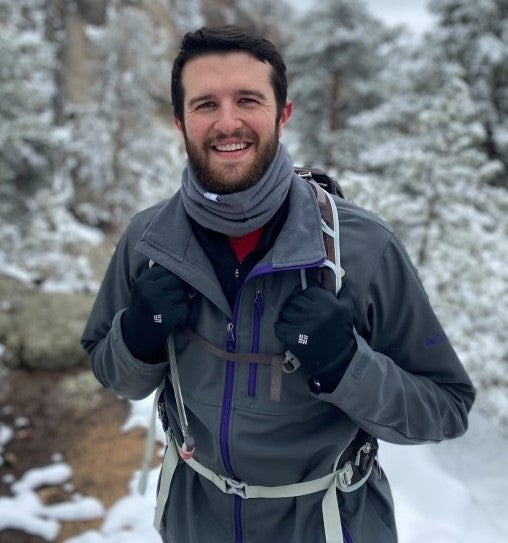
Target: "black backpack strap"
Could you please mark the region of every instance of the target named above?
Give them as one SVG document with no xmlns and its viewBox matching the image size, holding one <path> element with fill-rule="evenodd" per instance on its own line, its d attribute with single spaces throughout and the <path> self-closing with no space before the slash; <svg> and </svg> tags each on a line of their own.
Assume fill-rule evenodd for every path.
<svg viewBox="0 0 508 543">
<path fill-rule="evenodd" d="M 318 204 L 321 217 L 323 241 L 327 258 L 323 265 L 310 271 L 309 275 L 325 289 L 338 294 L 341 287 L 343 277 L 345 273 L 340 264 L 339 222 L 336 204 L 333 200 L 332 195 L 342 193 L 337 182 L 320 170 L 311 168 L 295 168 L 294 171 L 311 186 Z"/>
<path fill-rule="evenodd" d="M 322 170 L 317 168 L 299 167 L 294 167 L 295 173 L 306 180 L 312 179 L 330 194 L 336 195 L 344 199 L 345 198 L 344 193 L 338 181 L 328 175 Z"/>
<path fill-rule="evenodd" d="M 359 428 L 356 435 L 337 461 L 337 466 L 342 467 L 349 463 L 351 468 L 352 484 L 357 483 L 370 471 L 377 457 L 378 443 L 376 438 Z M 333 222 L 338 218 L 333 216 L 329 201 L 324 192 L 344 198 L 344 194 L 338 182 L 319 169 L 295 167 L 293 171 L 308 182 L 312 188 L 318 203 L 322 220 L 331 232 L 339 229 Z M 324 288 L 337 294 L 335 284 L 335 275 L 331 267 L 324 266 L 313 269 L 309 274 Z M 340 254 L 335 254 L 336 249 L 340 253 L 340 247 L 334 244 L 334 236 L 323 229 L 323 239 L 328 260 L 334 263 L 340 263 Z M 340 268 L 343 276 L 345 271 Z"/>
</svg>

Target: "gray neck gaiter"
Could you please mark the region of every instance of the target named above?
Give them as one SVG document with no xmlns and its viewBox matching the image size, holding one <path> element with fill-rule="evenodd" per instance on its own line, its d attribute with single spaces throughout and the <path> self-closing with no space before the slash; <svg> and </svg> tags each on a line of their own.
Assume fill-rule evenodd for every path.
<svg viewBox="0 0 508 543">
<path fill-rule="evenodd" d="M 275 214 L 284 201 L 288 193 L 293 173 L 293 165 L 284 145 L 279 142 L 278 150 L 274 159 L 258 183 L 246 190 L 236 193 L 220 195 L 209 193 L 202 187 L 190 165 L 185 168 L 182 175 L 181 193 L 185 209 L 189 216 L 201 225 L 212 230 L 231 236 L 242 236 L 259 228 L 268 222 Z"/>
</svg>

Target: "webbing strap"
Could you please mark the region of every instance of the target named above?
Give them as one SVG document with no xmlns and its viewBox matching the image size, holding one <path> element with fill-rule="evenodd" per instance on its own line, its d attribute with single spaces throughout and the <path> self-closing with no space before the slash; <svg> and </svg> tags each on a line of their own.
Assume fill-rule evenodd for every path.
<svg viewBox="0 0 508 543">
<path fill-rule="evenodd" d="M 337 295 L 341 288 L 344 271 L 341 267 L 340 254 L 339 224 L 338 211 L 332 196 L 317 183 L 313 179 L 308 180 L 315 193 L 319 205 L 322 223 L 323 239 L 327 256 L 326 268 L 321 269 L 322 278 L 321 281 L 323 288 L 330 290 Z"/>
<path fill-rule="evenodd" d="M 145 493 L 148 479 L 148 476 L 153 457 L 156 439 L 156 418 L 158 401 L 164 387 L 164 378 L 159 385 L 155 393 L 147 432 L 147 436 L 145 440 L 145 446 L 138 485 L 138 492 L 143 495 Z"/>
<path fill-rule="evenodd" d="M 352 485 L 353 469 L 351 462 L 347 462 L 343 467 L 321 478 L 294 484 L 271 487 L 266 486 L 252 485 L 217 474 L 192 458 L 185 461 L 188 466 L 212 483 L 224 493 L 237 495 L 244 499 L 269 498 L 288 498 L 306 495 L 326 490 L 322 502 L 322 511 L 326 543 L 343 543 L 340 514 L 336 493 L 336 489 L 346 492 L 351 492 L 363 485 L 370 475 L 371 467 L 361 480 Z M 171 481 L 178 462 L 180 450 L 173 437 L 168 435 L 168 447 L 163 464 L 159 494 L 158 495 L 154 526 L 159 531 L 165 504 L 168 498 Z"/>
<path fill-rule="evenodd" d="M 219 348 L 192 330 L 186 327 L 179 327 L 177 331 L 188 339 L 198 345 L 204 350 L 223 360 L 232 361 L 239 363 L 253 363 L 266 364 L 271 366 L 271 378 L 270 399 L 273 401 L 280 401 L 282 385 L 282 366 L 284 359 L 284 355 L 278 354 L 246 353 L 231 353 Z"/>
<path fill-rule="evenodd" d="M 198 334 L 189 328 L 185 327 L 179 327 L 178 332 L 185 336 L 189 340 L 199 345 L 201 348 L 217 357 L 227 361 L 232 361 L 242 363 L 255 363 L 271 365 L 275 363 L 282 364 L 284 356 L 280 354 L 245 353 L 232 353 L 221 349 Z"/>
<path fill-rule="evenodd" d="M 158 532 L 160 532 L 162 518 L 167 501 L 169 497 L 169 493 L 172 480 L 179 458 L 178 451 L 174 442 L 174 438 L 171 433 L 168 437 L 167 447 L 162 466 L 159 490 L 157 496 L 155 513 L 153 525 Z"/>
</svg>

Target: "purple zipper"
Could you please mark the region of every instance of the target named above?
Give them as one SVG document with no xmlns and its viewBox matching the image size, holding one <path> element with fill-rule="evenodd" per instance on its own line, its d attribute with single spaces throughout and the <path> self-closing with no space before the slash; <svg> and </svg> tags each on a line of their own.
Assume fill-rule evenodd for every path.
<svg viewBox="0 0 508 543">
<path fill-rule="evenodd" d="M 261 317 L 262 317 L 264 310 L 263 292 L 259 289 L 256 293 L 254 311 L 253 334 L 251 352 L 254 353 L 259 353 L 260 331 Z M 254 398 L 256 394 L 257 381 L 258 363 L 251 363 L 249 367 L 248 396 Z"/>
<path fill-rule="evenodd" d="M 265 264 L 251 271 L 249 275 L 244 279 L 244 284 L 249 280 L 255 277 L 266 274 L 271 272 L 294 271 L 299 271 L 303 269 L 309 269 L 319 267 L 324 264 L 325 260 L 324 258 L 315 262 L 300 266 L 292 266 L 280 268 L 274 268 L 272 264 Z"/>
<path fill-rule="evenodd" d="M 241 518 L 242 498 L 235 495 L 234 508 L 235 530 L 235 543 L 243 543 L 243 534 Z"/>
<path fill-rule="evenodd" d="M 225 467 L 231 477 L 238 479 L 234 472 L 230 456 L 228 439 L 229 433 L 229 427 L 231 416 L 232 399 L 234 386 L 235 372 L 235 366 L 233 361 L 227 361 L 226 372 L 221 420 L 220 435 L 221 453 Z M 234 514 L 235 536 L 235 543 L 243 543 L 243 537 L 241 517 L 242 497 L 234 495 Z M 227 351 L 232 353 L 235 352 L 236 346 L 234 323 L 236 321 L 237 305 L 235 301 L 235 308 L 233 314 L 233 321 L 229 321 L 227 327 Z"/>
<path fill-rule="evenodd" d="M 228 440 L 233 391 L 235 374 L 234 362 L 227 360 L 224 391 L 223 398 L 223 404 L 220 431 L 220 437 L 221 451 L 224 464 L 228 472 L 232 477 L 236 477 L 234 473 L 230 456 Z M 227 326 L 227 351 L 232 353 L 235 352 L 236 343 L 234 333 L 234 324 L 230 321 Z"/>
<path fill-rule="evenodd" d="M 229 429 L 231 413 L 235 374 L 235 364 L 231 361 L 227 361 L 220 429 L 220 445 L 222 458 L 226 469 L 231 477 L 237 479 L 233 469 L 229 449 Z M 268 264 L 251 271 L 244 281 L 244 284 L 254 277 L 277 271 L 296 271 L 305 268 L 310 268 L 319 266 L 324 262 L 324 258 L 318 262 L 309 264 L 305 266 L 274 269 L 272 265 Z M 241 296 L 237 295 L 234 306 L 232 320 L 228 322 L 227 329 L 227 352 L 235 352 L 236 348 L 235 336 L 234 336 L 238 313 L 238 301 Z M 241 517 L 241 502 L 242 498 L 235 496 L 234 516 L 235 518 L 235 543 L 242 543 L 243 539 Z"/>
<path fill-rule="evenodd" d="M 343 537 L 344 543 L 354 543 L 354 541 L 350 532 L 348 528 L 342 523 L 341 524 Z"/>
</svg>

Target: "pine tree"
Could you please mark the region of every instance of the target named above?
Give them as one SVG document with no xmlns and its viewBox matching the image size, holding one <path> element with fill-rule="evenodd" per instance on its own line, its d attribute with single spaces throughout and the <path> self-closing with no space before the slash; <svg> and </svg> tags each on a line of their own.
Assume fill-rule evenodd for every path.
<svg viewBox="0 0 508 543">
<path fill-rule="evenodd" d="M 87 36 L 98 59 L 97 63 L 99 74 L 94 91 L 95 96 L 83 104 L 68 104 L 67 110 L 70 115 L 75 142 L 72 147 L 74 185 L 76 193 L 73 211 L 83 222 L 111 232 L 118 231 L 132 215 L 142 207 L 169 196 L 179 184 L 179 172 L 182 166 L 184 153 L 177 143 L 178 137 L 171 127 L 170 80 L 173 40 L 163 28 L 157 26 L 147 13 L 134 6 L 124 6 L 116 1 L 109 5 L 105 27 L 88 27 Z"/>
<path fill-rule="evenodd" d="M 381 68 L 380 46 L 389 36 L 382 23 L 371 16 L 363 3 L 356 0 L 323 0 L 312 8 L 294 32 L 294 40 L 288 49 L 287 56 L 291 82 L 291 96 L 295 104 L 293 126 L 296 130 L 302 143 L 298 150 L 298 161 L 323 166 L 329 169 L 337 165 L 343 150 L 336 148 L 337 136 L 345 126 L 348 118 L 362 110 L 378 103 L 379 97 L 375 82 L 375 75 Z"/>
<path fill-rule="evenodd" d="M 56 152 L 56 140 L 51 129 L 52 122 L 50 106 L 53 90 L 50 74 L 53 61 L 51 45 L 44 41 L 41 28 L 42 2 L 27 12 L 25 2 L 13 3 L 6 0 L 0 0 L 0 189 L 2 217 L 8 220 L 13 220 L 28 213 L 27 200 L 41 187 L 50 184 Z"/>
<path fill-rule="evenodd" d="M 14 276 L 28 284 L 43 284 L 44 288 L 53 288 L 65 276 L 67 286 L 72 280 L 74 288 L 86 288 L 89 284 L 90 269 L 86 260 L 78 258 L 72 248 L 84 241 L 97 242 L 97 234 L 78 228 L 66 207 L 72 195 L 71 186 L 64 174 L 65 154 L 67 135 L 65 131 L 54 126 L 54 89 L 55 51 L 53 44 L 45 40 L 46 16 L 44 0 L 22 0 L 15 2 L 0 0 L 0 230 L 0 266 L 2 273 Z"/>
<path fill-rule="evenodd" d="M 459 63 L 464 68 L 465 78 L 471 89 L 471 95 L 480 114 L 481 121 L 485 129 L 485 136 L 482 143 L 490 158 L 502 161 L 504 168 L 494 180 L 508 188 L 508 2 L 501 0 L 432 0 L 429 4 L 430 9 L 438 18 L 438 27 L 431 37 L 432 42 L 440 46 L 444 59 Z"/>
<path fill-rule="evenodd" d="M 357 172 L 347 172 L 342 179 L 347 192 L 359 203 L 374 210 L 390 223 L 402 237 L 422 277 L 423 283 L 457 350 L 498 417 L 504 416 L 495 406 L 498 389 L 508 390 L 508 376 L 502 369 L 507 362 L 508 343 L 505 332 L 508 322 L 506 311 L 496 311 L 508 301 L 508 273 L 504 264 L 508 219 L 508 196 L 505 190 L 487 183 L 503 170 L 500 161 L 491 161 L 481 144 L 485 135 L 481 119 L 461 67 L 452 63 L 436 62 L 441 53 L 426 46 L 412 50 L 406 45 L 398 52 L 392 51 L 392 61 L 384 73 L 384 88 L 390 98 L 377 107 L 350 119 L 350 129 L 365 137 L 368 148 L 359 157 Z"/>
</svg>

